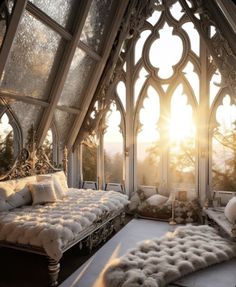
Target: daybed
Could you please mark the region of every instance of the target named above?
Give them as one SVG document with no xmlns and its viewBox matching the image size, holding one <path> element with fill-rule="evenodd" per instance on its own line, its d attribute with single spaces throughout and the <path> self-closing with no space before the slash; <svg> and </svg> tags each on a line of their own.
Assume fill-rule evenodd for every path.
<svg viewBox="0 0 236 287">
<path fill-rule="evenodd" d="M 57 171 L 57 172 L 41 176 L 34 175 L 19 179 L 7 180 L 0 182 L 0 246 L 14 248 L 47 256 L 49 260 L 48 268 L 51 281 L 51 286 L 56 286 L 60 267 L 59 261 L 65 251 L 77 243 L 85 243 L 90 248 L 104 240 L 111 234 L 115 227 L 114 221 L 122 222 L 124 218 L 124 209 L 128 202 L 127 195 L 112 191 L 90 190 L 68 188 L 65 175 L 63 171 Z M 17 174 L 21 176 L 23 174 L 28 175 L 45 171 L 44 167 L 39 168 L 35 162 L 30 159 L 30 153 L 24 151 L 27 156 L 23 161 L 24 163 L 19 170 L 19 163 L 14 166 L 14 172 L 7 178 L 15 178 Z M 43 164 L 37 157 L 37 162 Z"/>
</svg>

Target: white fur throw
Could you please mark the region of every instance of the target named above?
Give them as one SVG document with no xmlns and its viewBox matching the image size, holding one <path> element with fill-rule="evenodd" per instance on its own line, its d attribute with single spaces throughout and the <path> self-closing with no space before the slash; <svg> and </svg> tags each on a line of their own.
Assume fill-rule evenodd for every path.
<svg viewBox="0 0 236 287">
<path fill-rule="evenodd" d="M 112 263 L 105 272 L 103 279 L 106 287 L 158 287 L 163 286 L 191 272 L 204 268 L 213 264 L 228 260 L 236 255 L 236 243 L 231 242 L 218 235 L 215 229 L 206 225 L 196 226 L 187 225 L 187 226 L 177 228 L 174 233 L 169 233 L 164 237 L 157 239 L 144 241 L 135 249 L 131 250 L 126 254 Z"/>
</svg>

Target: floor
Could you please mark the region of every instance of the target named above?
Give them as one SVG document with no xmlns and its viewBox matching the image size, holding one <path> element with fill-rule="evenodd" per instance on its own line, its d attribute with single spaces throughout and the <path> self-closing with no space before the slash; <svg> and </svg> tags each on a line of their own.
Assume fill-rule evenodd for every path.
<svg viewBox="0 0 236 287">
<path fill-rule="evenodd" d="M 137 242 L 150 238 L 163 236 L 167 231 L 172 231 L 174 227 L 169 225 L 168 223 L 141 219 L 133 219 L 109 241 L 101 248 L 86 262 L 68 278 L 58 287 L 103 287 L 101 275 L 104 268 L 112 258 L 121 256 L 123 254 L 129 249 L 135 246 Z M 168 286 L 170 287 L 236 287 L 236 258 L 227 262 L 222 263 L 194 273 L 183 278 Z"/>
<path fill-rule="evenodd" d="M 65 253 L 61 261 L 61 270 L 59 278 L 60 287 L 102 287 L 101 280 L 101 272 L 112 257 L 124 254 L 128 249 L 132 248 L 139 242 L 148 238 L 159 237 L 163 235 L 168 231 L 172 231 L 174 227 L 169 225 L 168 223 L 141 219 L 132 219 L 127 225 L 116 234 L 106 243 L 95 251 L 93 255 L 88 254 L 88 250 L 80 250 L 78 246 L 73 247 Z M 47 260 L 42 256 L 32 254 L 3 248 L 0 248 L 0 287 L 46 287 L 48 282 L 47 267 Z M 233 260 L 210 267 L 204 270 L 199 271 L 184 277 L 168 287 L 236 287 L 236 259 Z"/>
</svg>

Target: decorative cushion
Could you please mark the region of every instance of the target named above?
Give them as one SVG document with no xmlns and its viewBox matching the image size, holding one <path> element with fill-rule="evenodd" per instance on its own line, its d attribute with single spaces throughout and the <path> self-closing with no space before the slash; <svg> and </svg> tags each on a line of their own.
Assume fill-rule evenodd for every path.
<svg viewBox="0 0 236 287">
<path fill-rule="evenodd" d="M 137 190 L 137 192 L 141 200 L 145 200 L 155 194 L 157 194 L 157 191 L 155 187 L 147 186 L 140 186 L 140 188 L 141 189 Z"/>
<path fill-rule="evenodd" d="M 64 171 L 58 171 L 60 172 L 55 172 L 53 175 L 57 178 L 61 185 L 64 191 L 65 192 L 69 191 L 68 190 L 67 178 L 66 177 Z"/>
<path fill-rule="evenodd" d="M 13 193 L 14 195 L 14 191 L 11 185 L 6 183 L 0 183 L 0 211 L 6 211 L 12 209 L 11 205 L 9 204 L 8 199 Z"/>
<path fill-rule="evenodd" d="M 137 210 L 138 207 L 141 203 L 141 201 L 137 193 L 138 192 L 134 192 L 130 199 L 129 208 L 130 212 L 131 211 Z"/>
<path fill-rule="evenodd" d="M 146 200 L 148 204 L 152 205 L 153 206 L 157 206 L 165 203 L 166 201 L 167 203 L 168 197 L 158 194 L 155 194 L 153 195 Z"/>
<path fill-rule="evenodd" d="M 37 176 L 37 180 L 38 182 L 47 181 L 52 181 L 54 186 L 54 188 L 56 195 L 57 199 L 62 199 L 65 195 L 66 197 L 66 195 L 65 191 L 60 182 L 58 178 L 59 177 L 57 177 L 53 174 L 47 174 L 45 175 L 39 175 Z"/>
<path fill-rule="evenodd" d="M 231 223 L 235 223 L 236 221 L 236 196 L 234 196 L 234 197 L 230 199 L 225 208 L 224 211 L 226 217 Z"/>
<path fill-rule="evenodd" d="M 56 202 L 57 199 L 56 196 L 53 184 L 53 182 L 49 181 L 45 181 L 44 183 L 43 181 L 41 182 L 33 183 L 29 184 L 29 186 L 32 196 L 33 201 L 33 205 L 40 204 L 42 204 L 52 202 Z"/>
</svg>

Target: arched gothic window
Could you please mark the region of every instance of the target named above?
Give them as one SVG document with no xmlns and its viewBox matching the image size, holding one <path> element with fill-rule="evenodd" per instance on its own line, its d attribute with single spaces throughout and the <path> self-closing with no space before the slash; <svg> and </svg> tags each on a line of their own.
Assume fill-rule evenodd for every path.
<svg viewBox="0 0 236 287">
<path fill-rule="evenodd" d="M 8 110 L 3 106 L 2 110 L 0 105 L 0 163 L 1 161 L 0 168 L 0 176 L 4 175 L 8 171 L 9 171 L 13 164 L 20 150 L 21 146 L 21 137 L 20 130 L 10 111 Z"/>
<path fill-rule="evenodd" d="M 136 172 L 135 176 L 136 188 L 140 185 L 155 185 L 164 193 L 168 193 L 172 190 L 183 189 L 190 193 L 196 189 L 198 176 L 196 151 L 197 147 L 196 111 L 200 100 L 200 36 L 191 23 L 177 0 L 173 5 L 164 0 L 165 9 L 161 11 L 154 11 L 151 17 L 147 19 L 143 29 L 134 47 L 134 67 L 135 73 L 133 87 L 133 92 L 135 109 L 136 143 Z"/>
<path fill-rule="evenodd" d="M 236 106 L 233 101 L 231 97 L 227 93 L 223 93 L 219 99 L 213 114 L 212 127 L 210 132 L 211 136 L 212 161 L 211 168 L 211 185 L 213 190 L 217 190 L 236 191 L 236 128 L 235 124 L 236 120 Z"/>
<path fill-rule="evenodd" d="M 123 183 L 123 169 L 124 145 L 123 140 L 122 129 L 121 112 L 119 111 L 115 102 L 112 102 L 108 111 L 105 117 L 105 128 L 103 137 L 104 153 L 104 174 L 106 183 Z"/>
</svg>

